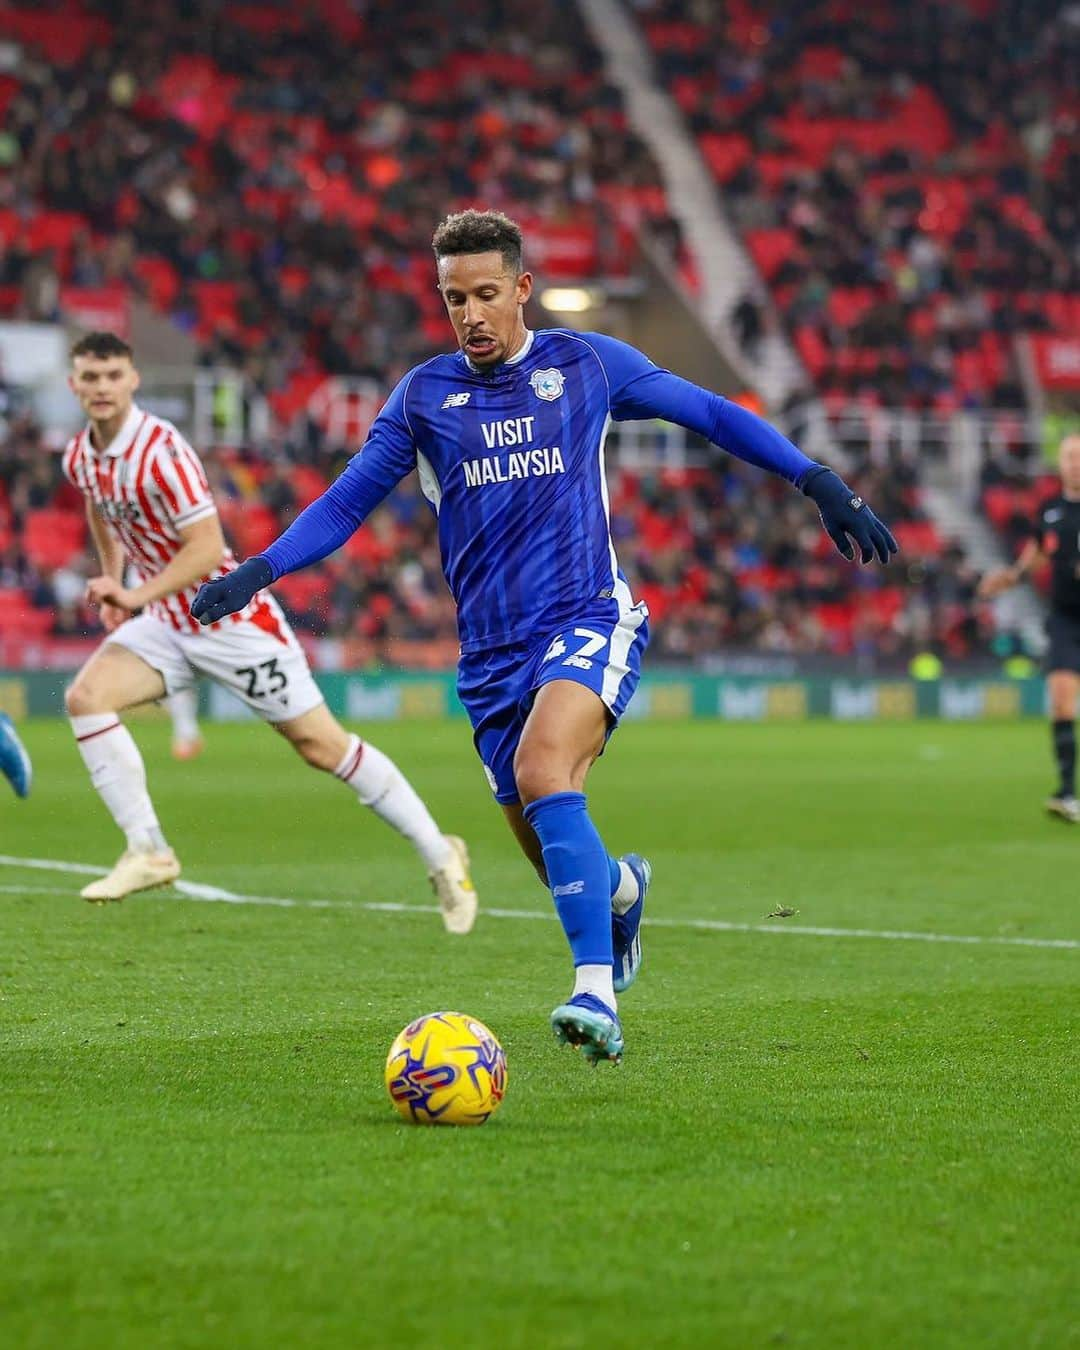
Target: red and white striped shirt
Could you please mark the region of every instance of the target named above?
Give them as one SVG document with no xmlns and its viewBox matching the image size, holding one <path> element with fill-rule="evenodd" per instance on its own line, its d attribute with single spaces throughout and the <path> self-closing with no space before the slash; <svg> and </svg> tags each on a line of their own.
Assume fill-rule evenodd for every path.
<svg viewBox="0 0 1080 1350">
<path fill-rule="evenodd" d="M 89 426 L 72 439 L 63 455 L 63 470 L 69 481 L 92 502 L 121 543 L 141 583 L 162 572 L 184 544 L 180 530 L 217 512 L 205 473 L 197 454 L 171 423 L 133 406 L 113 442 L 101 452 L 93 448 Z M 195 582 L 183 590 L 151 603 L 146 610 L 182 633 L 197 633 L 203 630 L 189 612 L 200 582 Z M 210 576 L 217 577 L 236 568 L 236 559 L 227 548 L 220 567 Z M 230 617 L 234 623 L 249 616 L 250 607 Z"/>
</svg>

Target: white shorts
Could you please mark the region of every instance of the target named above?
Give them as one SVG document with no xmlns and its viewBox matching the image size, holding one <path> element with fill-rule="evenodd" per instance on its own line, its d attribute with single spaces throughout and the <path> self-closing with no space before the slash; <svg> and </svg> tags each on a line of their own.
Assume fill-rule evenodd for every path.
<svg viewBox="0 0 1080 1350">
<path fill-rule="evenodd" d="M 193 686 L 202 674 L 230 690 L 266 722 L 277 723 L 299 717 L 324 701 L 300 644 L 273 597 L 261 597 L 261 623 L 248 618 L 236 623 L 226 621 L 214 629 L 189 634 L 176 631 L 165 621 L 147 613 L 127 620 L 106 637 L 105 644 L 116 644 L 130 650 L 161 674 L 169 695 Z"/>
</svg>

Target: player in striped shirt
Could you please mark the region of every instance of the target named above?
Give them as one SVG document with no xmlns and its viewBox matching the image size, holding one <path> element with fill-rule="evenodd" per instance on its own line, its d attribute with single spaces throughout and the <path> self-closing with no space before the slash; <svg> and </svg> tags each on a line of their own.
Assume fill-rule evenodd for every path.
<svg viewBox="0 0 1080 1350">
<path fill-rule="evenodd" d="M 165 839 L 147 789 L 144 761 L 119 715 L 124 709 L 193 687 L 201 673 L 227 687 L 286 738 L 310 765 L 336 775 L 382 818 L 410 840 L 425 861 L 449 932 L 468 932 L 475 918 L 476 904 L 464 841 L 441 833 L 424 804 L 391 760 L 375 747 L 343 729 L 328 710 L 296 638 L 272 595 L 262 594 L 220 623 L 204 628 L 192 618 L 190 605 L 201 582 L 229 574 L 237 565 L 223 538 L 216 509 L 200 459 L 172 424 L 141 409 L 133 400 L 140 381 L 131 348 L 112 333 L 91 333 L 73 347 L 70 386 L 90 420 L 69 444 L 62 459 L 65 476 L 85 496 L 87 517 L 103 572 L 88 582 L 88 598 L 98 606 L 108 635 L 66 692 L 66 704 L 77 743 L 94 785 L 127 840 L 127 848 L 110 874 L 81 891 L 88 900 L 105 901 L 176 879 L 181 866 Z M 124 584 L 125 558 L 138 584 Z"/>
</svg>

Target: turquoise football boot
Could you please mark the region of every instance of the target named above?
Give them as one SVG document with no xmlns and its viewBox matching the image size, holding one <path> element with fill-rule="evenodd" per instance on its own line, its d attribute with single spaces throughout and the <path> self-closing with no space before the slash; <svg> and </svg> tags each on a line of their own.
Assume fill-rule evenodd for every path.
<svg viewBox="0 0 1080 1350">
<path fill-rule="evenodd" d="M 585 993 L 574 996 L 565 1004 L 555 1008 L 551 1015 L 551 1025 L 558 1041 L 581 1049 L 584 1056 L 594 1067 L 603 1059 L 617 1064 L 621 1058 L 624 1042 L 621 1025 L 615 1012 L 594 994 Z"/>
</svg>

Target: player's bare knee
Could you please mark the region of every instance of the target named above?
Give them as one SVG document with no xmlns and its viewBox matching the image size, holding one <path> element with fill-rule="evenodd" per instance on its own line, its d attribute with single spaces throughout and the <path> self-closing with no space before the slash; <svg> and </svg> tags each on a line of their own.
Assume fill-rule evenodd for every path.
<svg viewBox="0 0 1080 1350">
<path fill-rule="evenodd" d="M 520 747 L 514 761 L 514 775 L 518 793 L 524 805 L 552 793 L 570 790 L 569 776 L 561 772 L 557 764 L 541 750 Z"/>
<path fill-rule="evenodd" d="M 115 700 L 109 698 L 106 692 L 92 682 L 78 678 L 64 691 L 65 708 L 69 716 L 73 717 L 93 715 L 114 710 Z"/>
</svg>

